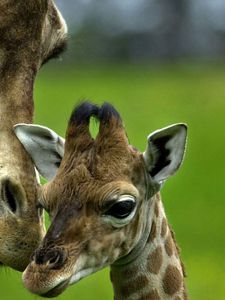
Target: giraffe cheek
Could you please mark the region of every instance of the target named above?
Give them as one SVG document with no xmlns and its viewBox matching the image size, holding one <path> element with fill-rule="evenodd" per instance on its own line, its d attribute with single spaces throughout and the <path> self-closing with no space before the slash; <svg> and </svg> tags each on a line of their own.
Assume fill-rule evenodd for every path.
<svg viewBox="0 0 225 300">
<path fill-rule="evenodd" d="M 112 255 L 112 261 L 109 263 L 112 264 L 121 256 L 121 252 L 120 248 L 115 248 Z"/>
<path fill-rule="evenodd" d="M 125 238 L 124 234 L 120 232 L 114 233 L 114 232 L 103 238 L 101 234 L 101 236 L 95 236 L 95 239 L 90 240 L 86 246 L 85 252 L 83 253 L 86 258 L 85 264 L 85 268 L 89 267 L 96 268 L 102 268 L 103 266 L 107 266 L 114 262 L 116 260 L 117 260 L 121 253 L 121 243 L 123 243 Z"/>
</svg>

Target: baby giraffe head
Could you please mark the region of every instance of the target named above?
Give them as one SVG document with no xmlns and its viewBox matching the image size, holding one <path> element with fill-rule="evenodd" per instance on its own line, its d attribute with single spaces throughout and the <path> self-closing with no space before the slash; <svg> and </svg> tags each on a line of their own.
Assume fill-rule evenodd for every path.
<svg viewBox="0 0 225 300">
<path fill-rule="evenodd" d="M 108 104 L 98 107 L 89 103 L 83 103 L 73 111 L 68 126 L 64 152 L 62 145 L 62 139 L 49 129 L 33 125 L 17 125 L 15 129 L 17 135 L 26 149 L 30 154 L 38 169 L 47 179 L 53 179 L 43 189 L 40 196 L 40 201 L 42 205 L 50 214 L 52 221 L 51 225 L 43 241 L 34 254 L 32 259 L 23 276 L 25 286 L 32 292 L 47 297 L 52 297 L 58 295 L 69 285 L 109 265 L 116 263 L 130 255 L 139 244 L 149 222 L 151 198 L 159 191 L 162 184 L 170 175 L 174 174 L 181 164 L 185 148 L 186 138 L 186 126 L 182 124 L 177 124 L 155 132 L 148 137 L 148 145 L 144 154 L 130 145 L 119 114 L 112 106 Z M 100 125 L 97 137 L 93 139 L 89 130 L 90 117 L 98 118 Z"/>
</svg>

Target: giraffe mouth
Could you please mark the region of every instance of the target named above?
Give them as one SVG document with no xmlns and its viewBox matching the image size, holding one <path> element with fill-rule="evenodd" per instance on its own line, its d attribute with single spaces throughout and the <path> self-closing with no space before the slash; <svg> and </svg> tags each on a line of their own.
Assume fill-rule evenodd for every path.
<svg viewBox="0 0 225 300">
<path fill-rule="evenodd" d="M 56 286 L 47 292 L 43 294 L 40 295 L 41 297 L 50 298 L 56 297 L 62 293 L 67 287 L 69 285 L 70 279 L 66 279 L 68 280 L 65 280 L 61 282 Z"/>
</svg>

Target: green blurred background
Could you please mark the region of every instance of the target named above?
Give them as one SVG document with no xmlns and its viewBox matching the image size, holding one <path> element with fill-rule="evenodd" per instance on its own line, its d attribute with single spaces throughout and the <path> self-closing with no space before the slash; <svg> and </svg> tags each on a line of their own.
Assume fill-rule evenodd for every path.
<svg viewBox="0 0 225 300">
<path fill-rule="evenodd" d="M 141 150 L 145 149 L 147 135 L 154 130 L 167 125 L 178 122 L 187 122 L 189 129 L 188 146 L 184 163 L 180 171 L 166 183 L 162 191 L 163 199 L 169 221 L 175 230 L 177 239 L 182 251 L 182 257 L 186 266 L 188 276 L 187 281 L 190 299 L 199 300 L 225 299 L 225 216 L 225 198 L 224 179 L 225 161 L 224 157 L 225 141 L 225 70 L 223 62 L 219 64 L 213 63 L 209 64 L 197 63 L 128 65 L 124 64 L 92 65 L 75 65 L 70 68 L 57 61 L 44 68 L 40 73 L 36 84 L 35 93 L 36 105 L 35 122 L 50 127 L 64 137 L 67 121 L 74 105 L 82 99 L 87 98 L 97 103 L 101 103 L 106 100 L 114 104 L 122 115 L 131 143 Z M 107 300 L 113 298 L 112 290 L 107 269 L 90 277 L 71 287 L 57 299 L 62 300 L 76 299 L 83 300 L 103 299 Z M 21 274 L 8 269 L 1 269 L 1 300 L 30 300 L 38 298 L 30 294 L 22 287 Z"/>
<path fill-rule="evenodd" d="M 70 35 L 69 50 L 62 61 L 51 62 L 40 71 L 35 87 L 35 122 L 50 127 L 64 137 L 68 119 L 74 105 L 84 99 L 89 99 L 96 103 L 108 101 L 116 106 L 123 118 L 131 144 L 144 151 L 147 135 L 157 129 L 178 122 L 186 122 L 189 128 L 187 153 L 182 167 L 179 172 L 166 183 L 162 191 L 163 200 L 168 218 L 176 234 L 177 240 L 182 250 L 181 254 L 188 274 L 187 284 L 191 300 L 225 300 L 225 190 L 224 186 L 225 154 L 225 39 L 225 0 L 210 1 L 194 0 L 140 0 L 103 0 L 56 0 L 68 23 Z M 92 300 L 99 299 L 108 300 L 114 298 L 107 269 L 83 280 L 66 291 L 58 300 Z M 22 286 L 20 273 L 8 269 L 0 268 L 1 286 L 0 300 L 31 300 L 39 298 L 29 294 Z"/>
</svg>

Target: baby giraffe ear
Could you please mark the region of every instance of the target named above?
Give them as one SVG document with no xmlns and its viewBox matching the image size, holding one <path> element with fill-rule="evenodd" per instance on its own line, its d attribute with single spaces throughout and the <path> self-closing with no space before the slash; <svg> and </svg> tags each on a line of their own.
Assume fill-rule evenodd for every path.
<svg viewBox="0 0 225 300">
<path fill-rule="evenodd" d="M 18 124 L 14 126 L 14 131 L 17 137 L 23 145 L 26 150 L 31 157 L 37 169 L 42 176 L 48 180 L 54 179 L 64 154 L 64 139 L 59 136 L 52 130 L 46 127 L 37 125 L 29 124 Z"/>
<path fill-rule="evenodd" d="M 149 172 L 151 176 L 154 180 L 160 184 L 162 184 L 167 178 L 176 173 L 180 166 L 182 162 L 184 155 L 186 146 L 187 132 L 187 126 L 184 124 L 177 124 L 158 130 L 154 132 L 148 136 L 148 143 L 146 151 L 144 153 L 144 158 Z"/>
</svg>

